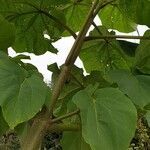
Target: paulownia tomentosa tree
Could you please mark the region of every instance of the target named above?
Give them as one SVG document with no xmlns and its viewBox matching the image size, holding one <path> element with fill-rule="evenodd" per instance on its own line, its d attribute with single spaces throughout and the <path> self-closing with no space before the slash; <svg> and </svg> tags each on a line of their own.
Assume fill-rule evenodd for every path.
<svg viewBox="0 0 150 150">
<path fill-rule="evenodd" d="M 38 150 L 41 145 L 41 142 L 46 132 L 59 132 L 63 131 L 62 146 L 64 150 L 127 150 L 131 140 L 134 136 L 137 122 L 137 113 L 141 111 L 150 123 L 150 33 L 149 29 L 143 36 L 122 36 L 116 35 L 114 31 L 109 32 L 108 29 L 115 29 L 122 32 L 127 33 L 135 31 L 138 24 L 150 26 L 150 22 L 149 18 L 150 12 L 150 0 L 29 0 L 0 0 L 0 98 L 0 133 L 1 135 L 7 131 L 13 129 L 20 135 L 21 147 L 22 150 Z M 63 66 L 59 67 L 55 64 L 48 66 L 48 69 L 53 72 L 52 80 L 52 84 L 50 88 L 46 86 L 41 75 L 34 66 L 22 62 L 21 59 L 30 59 L 22 54 L 12 58 L 7 55 L 7 51 L 8 47 L 12 47 L 17 53 L 27 52 L 39 55 L 43 54 L 47 51 L 57 54 L 57 50 L 53 47 L 52 42 L 56 41 L 65 36 L 73 36 L 75 41 Z M 83 63 L 85 68 L 89 75 L 84 76 L 82 70 L 73 65 L 74 63 L 78 55 Z M 93 20 L 97 14 L 102 20 L 102 26 L 97 26 Z M 123 40 L 120 39 L 141 39 L 140 44 L 131 43 Z M 90 26 L 95 28 L 87 35 Z M 50 39 L 44 38 L 44 34 L 50 35 Z"/>
</svg>

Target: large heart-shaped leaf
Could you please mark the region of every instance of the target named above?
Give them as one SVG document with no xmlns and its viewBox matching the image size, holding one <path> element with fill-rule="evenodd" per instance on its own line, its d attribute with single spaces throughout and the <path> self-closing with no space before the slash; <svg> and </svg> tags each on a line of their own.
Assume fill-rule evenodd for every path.
<svg viewBox="0 0 150 150">
<path fill-rule="evenodd" d="M 6 51 L 8 47 L 10 47 L 13 43 L 15 40 L 15 29 L 14 25 L 10 23 L 6 20 L 0 15 L 0 51 L 3 50 L 1 51 Z"/>
<path fill-rule="evenodd" d="M 110 76 L 113 81 L 118 84 L 120 90 L 129 96 L 134 103 L 142 108 L 147 105 L 150 104 L 150 76 L 140 75 L 136 76 L 132 75 L 129 71 L 121 70 L 110 71 Z"/>
<path fill-rule="evenodd" d="M 32 73 L 32 75 L 28 74 L 28 72 L 20 67 L 20 66 L 11 60 L 5 55 L 1 54 L 0 57 L 0 83 L 1 81 L 0 88 L 0 96 L 1 94 L 0 105 L 2 106 L 2 110 L 5 118 L 11 128 L 15 127 L 16 125 L 20 123 L 28 120 L 32 118 L 41 108 L 45 101 L 47 93 L 47 87 L 38 73 Z"/>
<path fill-rule="evenodd" d="M 136 127 L 136 121 L 137 119 L 136 110 L 133 104 L 122 92 L 117 89 L 111 88 L 97 89 L 94 87 L 90 86 L 87 88 L 77 93 L 73 98 L 74 103 L 79 107 L 81 111 L 82 129 L 82 133 L 83 137 L 88 144 L 90 144 L 91 148 L 94 150 L 125 150 L 127 149 L 134 134 Z"/>
</svg>

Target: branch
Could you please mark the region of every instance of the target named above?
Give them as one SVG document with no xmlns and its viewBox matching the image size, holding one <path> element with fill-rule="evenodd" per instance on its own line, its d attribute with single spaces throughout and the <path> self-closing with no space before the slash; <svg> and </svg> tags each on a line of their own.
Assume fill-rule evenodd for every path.
<svg viewBox="0 0 150 150">
<path fill-rule="evenodd" d="M 52 123 L 55 123 L 65 119 L 73 116 L 81 112 L 80 111 L 78 108 L 76 111 L 72 112 L 69 113 L 54 119 L 52 119 Z"/>
<path fill-rule="evenodd" d="M 95 22 L 93 20 L 92 24 L 97 31 L 100 35 L 102 34 Z"/>
<path fill-rule="evenodd" d="M 99 36 L 91 36 L 85 37 L 85 41 L 96 40 L 103 39 L 104 40 L 108 39 L 106 40 L 110 39 L 109 40 L 111 39 L 112 40 L 117 38 L 122 39 L 137 39 L 146 40 L 150 40 L 150 37 L 146 36 L 135 36 L 121 35 L 103 35 Z"/>
<path fill-rule="evenodd" d="M 93 14 L 94 11 L 97 6 L 98 2 L 98 0 L 95 0 L 95 1 L 91 9 L 83 26 L 75 41 L 73 46 L 65 62 L 65 63 L 64 67 L 63 67 L 58 79 L 58 80 L 55 86 L 54 87 L 52 94 L 50 108 L 50 114 L 51 116 L 53 112 L 53 108 L 54 109 L 58 98 L 63 87 L 68 75 L 69 75 L 71 68 L 74 63 L 76 59 L 79 54 L 81 47 L 84 41 L 84 39 L 89 28 L 95 17 Z"/>
<path fill-rule="evenodd" d="M 54 124 L 50 127 L 51 128 L 47 130 L 52 133 L 52 132 L 56 132 L 69 131 L 77 131 L 81 130 L 81 125 L 79 124 L 68 124 L 60 123 L 56 123 Z"/>
<path fill-rule="evenodd" d="M 107 1 L 103 0 L 105 1 L 99 2 L 99 0 L 95 0 L 95 3 L 93 3 L 93 7 L 90 12 L 84 25 L 83 26 L 81 31 L 77 37 L 77 38 L 67 58 L 65 63 L 66 67 L 67 65 L 71 65 L 74 64 L 74 63 L 80 52 L 80 50 L 82 46 L 84 39 L 85 36 L 89 28 L 93 22 L 93 21 L 95 17 L 101 9 L 108 5 L 109 4 L 115 1 L 116 0 Z"/>
<path fill-rule="evenodd" d="M 57 80 L 55 85 L 54 86 L 53 92 L 52 93 L 50 105 L 50 110 L 49 108 L 50 112 L 50 115 L 54 114 L 53 113 L 53 111 L 55 107 L 55 105 L 62 89 L 67 78 L 70 72 L 71 68 L 66 66 L 63 66 L 62 70 L 58 78 L 58 80 Z"/>
<path fill-rule="evenodd" d="M 74 63 L 79 54 L 81 48 L 84 41 L 84 39 L 86 35 L 86 34 L 90 27 L 92 22 L 93 22 L 94 19 L 96 15 L 93 15 L 94 12 L 97 7 L 97 5 L 99 2 L 98 0 L 94 0 L 96 1 L 94 2 L 92 7 L 87 17 L 85 22 L 82 27 L 80 32 L 77 37 L 73 46 L 65 62 L 65 64 L 66 66 L 71 65 L 71 67 Z"/>
</svg>

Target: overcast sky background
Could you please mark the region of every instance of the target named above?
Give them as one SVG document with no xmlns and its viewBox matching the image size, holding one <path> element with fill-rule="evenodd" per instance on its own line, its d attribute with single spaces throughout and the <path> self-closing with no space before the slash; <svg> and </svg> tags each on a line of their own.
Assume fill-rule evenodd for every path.
<svg viewBox="0 0 150 150">
<path fill-rule="evenodd" d="M 47 70 L 47 65 L 49 65 L 53 63 L 57 62 L 58 66 L 62 65 L 64 63 L 67 56 L 74 42 L 74 39 L 71 37 L 65 37 L 61 39 L 54 43 L 53 42 L 54 47 L 58 49 L 59 53 L 58 51 L 57 55 L 49 52 L 47 52 L 43 55 L 39 56 L 35 56 L 34 54 L 29 54 L 31 58 L 31 60 L 24 60 L 24 62 L 29 63 L 31 63 L 37 67 L 40 73 L 42 73 L 44 77 L 44 81 L 49 82 L 51 79 L 51 72 Z M 138 29 L 138 32 L 136 31 L 128 34 L 122 33 L 119 32 L 115 30 L 117 35 L 138 35 L 142 36 L 144 33 L 148 28 L 149 27 L 139 25 L 137 29 Z M 79 67 L 84 69 L 84 67 L 80 59 L 78 57 L 75 63 L 75 65 Z M 9 48 L 9 55 L 13 57 L 17 55 L 15 51 L 13 49 Z M 94 21 L 97 25 L 101 25 L 101 21 L 100 21 L 99 17 L 96 17 Z M 139 40 L 127 40 L 129 41 L 139 43 Z M 89 31 L 91 31 L 93 29 L 92 25 Z M 84 72 L 85 74 L 87 73 L 85 72 Z"/>
</svg>

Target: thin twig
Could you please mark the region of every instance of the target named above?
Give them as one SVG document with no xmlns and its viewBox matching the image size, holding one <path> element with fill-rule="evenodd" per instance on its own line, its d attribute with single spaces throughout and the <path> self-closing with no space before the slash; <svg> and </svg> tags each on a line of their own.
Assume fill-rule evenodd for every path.
<svg viewBox="0 0 150 150">
<path fill-rule="evenodd" d="M 52 133 L 55 132 L 69 131 L 77 131 L 81 130 L 81 125 L 79 124 L 72 124 L 68 123 L 70 124 L 58 123 L 54 123 L 50 128 L 49 130 L 48 128 L 48 132 Z"/>
<path fill-rule="evenodd" d="M 59 24 L 60 25 L 65 29 L 76 39 L 77 36 L 75 32 L 65 24 L 54 16 L 53 16 L 47 12 L 42 10 L 39 10 L 40 12 L 51 19 L 55 22 Z"/>
<path fill-rule="evenodd" d="M 137 39 L 146 40 L 150 40 L 150 36 L 135 36 L 121 35 L 102 35 L 100 36 L 89 36 L 85 37 L 85 41 L 96 40 L 101 39 L 105 40 L 106 38 L 107 40 L 110 39 L 108 40 L 113 39 L 111 40 L 116 39 L 118 39 L 116 38 L 121 39 Z"/>
<path fill-rule="evenodd" d="M 56 118 L 54 120 L 53 118 L 51 122 L 54 123 L 58 122 L 65 119 L 73 116 L 79 113 L 80 111 L 78 108 L 77 110 L 64 115 Z"/>
<path fill-rule="evenodd" d="M 99 34 L 101 35 L 101 33 L 98 27 L 94 21 L 93 20 L 92 24 Z"/>
</svg>

